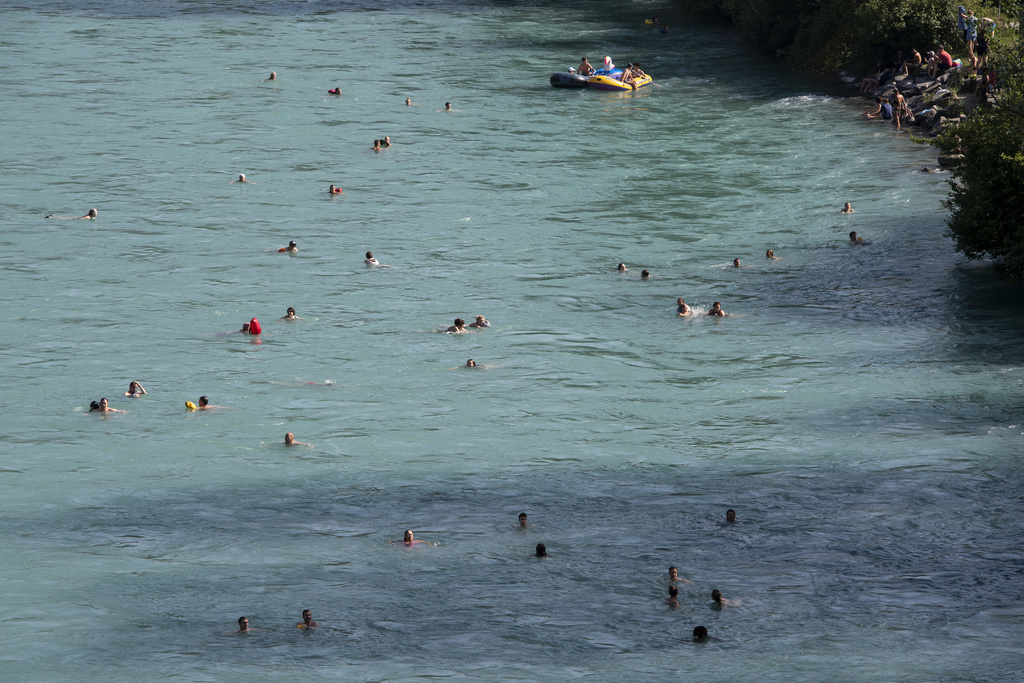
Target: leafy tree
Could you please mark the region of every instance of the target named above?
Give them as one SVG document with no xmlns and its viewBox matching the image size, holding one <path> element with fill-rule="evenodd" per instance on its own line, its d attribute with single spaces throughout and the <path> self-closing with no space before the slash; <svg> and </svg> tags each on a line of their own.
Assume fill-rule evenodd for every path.
<svg viewBox="0 0 1024 683">
<path fill-rule="evenodd" d="M 993 63 L 1001 90 L 996 106 L 991 109 L 979 109 L 958 125 L 946 128 L 935 143 L 944 152 L 954 156 L 954 178 L 946 205 L 951 211 L 947 226 L 957 249 L 971 259 L 991 257 L 1005 276 L 1013 281 L 1024 281 L 1024 149 L 1024 45 L 1020 41 L 994 58 Z"/>
</svg>

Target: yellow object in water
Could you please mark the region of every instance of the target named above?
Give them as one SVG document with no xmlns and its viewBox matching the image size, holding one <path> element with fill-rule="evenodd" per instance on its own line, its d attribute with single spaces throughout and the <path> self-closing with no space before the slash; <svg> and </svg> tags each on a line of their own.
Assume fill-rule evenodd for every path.
<svg viewBox="0 0 1024 683">
<path fill-rule="evenodd" d="M 608 76 L 594 75 L 588 81 L 588 86 L 593 89 L 615 91 L 629 91 L 643 87 L 652 83 L 652 77 L 646 74 L 641 77 L 634 79 L 635 87 L 627 83 L 624 83 L 616 78 Z"/>
<path fill-rule="evenodd" d="M 196 404 L 190 401 L 186 401 L 185 405 L 188 410 L 196 410 L 197 408 Z"/>
</svg>

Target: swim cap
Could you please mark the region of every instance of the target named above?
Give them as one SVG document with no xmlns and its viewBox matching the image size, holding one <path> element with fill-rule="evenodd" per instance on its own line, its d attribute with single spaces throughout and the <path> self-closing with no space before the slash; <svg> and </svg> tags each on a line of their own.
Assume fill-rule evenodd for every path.
<svg viewBox="0 0 1024 683">
<path fill-rule="evenodd" d="M 196 410 L 197 408 L 196 404 L 190 401 L 186 401 L 185 405 L 188 410 Z"/>
</svg>

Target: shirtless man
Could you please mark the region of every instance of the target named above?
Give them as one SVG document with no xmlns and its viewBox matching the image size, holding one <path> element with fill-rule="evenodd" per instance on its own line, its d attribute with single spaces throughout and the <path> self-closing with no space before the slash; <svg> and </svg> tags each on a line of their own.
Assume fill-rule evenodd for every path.
<svg viewBox="0 0 1024 683">
<path fill-rule="evenodd" d="M 385 136 L 381 141 L 381 143 L 382 147 L 390 147 L 391 145 L 389 136 Z"/>
<path fill-rule="evenodd" d="M 303 621 L 297 624 L 296 623 L 296 628 L 300 628 L 307 629 L 314 628 L 319 626 L 318 622 L 312 620 L 311 613 L 310 609 L 305 609 L 302 613 L 302 617 Z"/>
<path fill-rule="evenodd" d="M 468 325 L 468 327 L 473 328 L 483 328 L 490 327 L 491 323 L 485 319 L 484 315 L 477 315 L 474 322 Z"/>
<path fill-rule="evenodd" d="M 733 524 L 736 520 L 736 513 L 734 509 L 729 509 L 726 513 L 726 521 Z"/>
<path fill-rule="evenodd" d="M 587 57 L 583 57 L 580 65 L 577 69 L 578 75 L 585 76 L 590 76 L 594 74 L 595 70 L 589 62 L 588 63 Z"/>
<path fill-rule="evenodd" d="M 472 368 L 476 368 L 481 367 L 476 364 L 475 360 L 471 358 L 472 359 L 468 359 L 466 365 L 463 367 Z"/>
<path fill-rule="evenodd" d="M 670 585 L 668 590 L 669 596 L 666 600 L 670 609 L 678 609 L 679 603 L 677 599 L 678 591 L 677 587 L 673 585 Z"/>
<path fill-rule="evenodd" d="M 382 148 L 379 139 L 375 139 L 373 145 L 372 150 L 377 152 L 381 151 Z"/>
<path fill-rule="evenodd" d="M 286 315 L 278 319 L 281 320 L 297 320 L 302 319 L 297 316 L 294 307 L 288 307 L 286 311 Z"/>
<path fill-rule="evenodd" d="M 99 412 L 110 413 L 110 412 L 117 413 L 126 413 L 126 410 L 121 410 L 110 408 L 108 404 L 108 400 L 105 398 L 101 398 L 99 405 Z"/>
<path fill-rule="evenodd" d="M 379 266 L 380 264 L 378 260 L 373 256 L 372 252 L 368 251 L 365 256 L 364 264 L 375 266 Z"/>
<path fill-rule="evenodd" d="M 290 241 L 287 247 L 279 249 L 279 253 L 280 252 L 294 253 L 298 251 L 297 244 L 295 241 Z"/>
<path fill-rule="evenodd" d="M 249 632 L 249 622 L 247 617 L 242 617 L 238 618 L 239 632 Z"/>
<path fill-rule="evenodd" d="M 692 581 L 684 579 L 678 576 L 678 572 L 676 566 L 671 566 L 668 570 L 669 577 L 669 581 L 673 583 L 678 581 L 682 581 L 688 583 L 693 583 Z"/>
<path fill-rule="evenodd" d="M 94 219 L 98 217 L 98 212 L 96 208 L 91 208 L 86 215 L 79 217 L 64 217 L 60 216 L 50 215 L 45 216 L 45 218 L 66 219 Z"/>
<path fill-rule="evenodd" d="M 772 260 L 779 260 L 777 257 L 776 258 L 772 249 L 768 249 L 765 255 L 767 259 Z"/>
<path fill-rule="evenodd" d="M 407 547 L 413 547 L 417 544 L 421 544 L 432 545 L 429 541 L 418 540 L 414 538 L 414 533 L 410 530 L 405 530 L 402 544 Z"/>
<path fill-rule="evenodd" d="M 444 111 L 452 111 L 451 103 L 450 102 L 446 102 Z"/>
<path fill-rule="evenodd" d="M 287 446 L 299 445 L 300 446 L 306 446 L 310 448 L 313 448 L 312 444 L 301 442 L 295 440 L 294 433 L 289 432 L 285 435 L 283 443 Z"/>
<path fill-rule="evenodd" d="M 238 180 L 234 181 L 232 181 L 232 184 L 239 183 L 243 184 L 247 183 L 254 184 L 256 182 L 247 180 L 245 175 L 243 174 L 239 174 L 239 176 Z"/>
<path fill-rule="evenodd" d="M 734 259 L 733 266 L 737 268 L 739 268 L 741 267 L 741 263 L 740 259 Z"/>
<path fill-rule="evenodd" d="M 645 280 L 650 278 L 650 274 L 649 270 L 645 269 L 641 271 L 641 279 Z"/>
<path fill-rule="evenodd" d="M 842 208 L 841 213 L 845 214 L 849 214 L 854 213 L 854 210 L 853 210 L 850 202 L 846 202 L 844 205 L 843 210 Z"/>
<path fill-rule="evenodd" d="M 446 332 L 456 334 L 466 333 L 469 331 L 465 329 L 465 321 L 460 318 L 456 318 L 453 325 L 447 328 Z"/>
<path fill-rule="evenodd" d="M 628 271 L 628 269 L 625 265 L 624 263 L 619 263 L 617 267 L 617 271 L 620 272 L 624 272 Z"/>
<path fill-rule="evenodd" d="M 142 395 L 146 395 L 147 393 L 140 383 L 136 381 L 131 381 L 127 392 L 123 394 L 128 397 L 137 398 Z"/>
<path fill-rule="evenodd" d="M 528 517 L 527 513 L 523 512 L 518 515 L 518 520 L 520 528 L 526 528 L 528 525 L 527 521 Z"/>
<path fill-rule="evenodd" d="M 718 607 L 729 606 L 733 604 L 733 603 L 723 598 L 721 593 L 719 589 L 714 589 L 711 594 L 712 599 Z"/>
<path fill-rule="evenodd" d="M 679 297 L 677 300 L 677 317 L 683 317 L 691 315 L 691 309 L 685 302 L 683 297 Z"/>
<path fill-rule="evenodd" d="M 239 331 L 241 333 L 246 333 L 246 334 L 250 332 L 250 324 L 251 323 L 248 322 L 244 323 Z"/>
<path fill-rule="evenodd" d="M 725 317 L 727 314 L 722 310 L 720 302 L 714 302 L 713 306 L 707 315 L 714 317 Z"/>
<path fill-rule="evenodd" d="M 198 409 L 203 410 L 219 408 L 225 408 L 224 406 L 214 405 L 210 404 L 207 396 L 200 396 L 198 400 Z"/>
<path fill-rule="evenodd" d="M 270 81 L 277 80 L 277 73 L 272 71 L 270 75 L 267 79 L 264 79 L 264 83 L 266 81 Z"/>
<path fill-rule="evenodd" d="M 855 231 L 850 231 L 849 236 L 850 242 L 853 244 L 857 244 L 864 243 L 863 238 L 859 237 Z"/>
</svg>

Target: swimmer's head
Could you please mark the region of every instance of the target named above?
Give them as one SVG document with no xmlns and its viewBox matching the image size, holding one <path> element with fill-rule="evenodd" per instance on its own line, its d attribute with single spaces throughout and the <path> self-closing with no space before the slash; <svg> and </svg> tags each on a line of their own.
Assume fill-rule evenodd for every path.
<svg viewBox="0 0 1024 683">
<path fill-rule="evenodd" d="M 139 385 L 140 384 L 136 381 L 131 381 L 129 387 L 129 392 L 134 392 Z"/>
<path fill-rule="evenodd" d="M 678 578 L 678 572 L 676 566 L 669 566 L 668 572 L 670 580 L 674 580 Z"/>
<path fill-rule="evenodd" d="M 286 445 L 292 445 L 294 442 L 295 438 L 293 433 L 289 432 L 284 436 L 284 441 Z"/>
<path fill-rule="evenodd" d="M 371 251 L 367 251 L 366 254 L 366 259 L 370 259 L 373 258 L 373 255 Z"/>
<path fill-rule="evenodd" d="M 729 509 L 726 513 L 726 520 L 729 522 L 736 522 L 736 513 L 734 509 Z"/>
<path fill-rule="evenodd" d="M 104 408 L 108 407 L 108 400 L 105 398 L 101 398 L 99 404 L 101 409 Z"/>
<path fill-rule="evenodd" d="M 520 526 L 526 526 L 528 517 L 527 513 L 523 512 L 519 514 L 518 518 Z"/>
<path fill-rule="evenodd" d="M 311 612 L 308 608 L 302 611 L 302 618 L 304 622 L 308 624 L 312 621 Z"/>
<path fill-rule="evenodd" d="M 270 75 L 270 79 L 276 79 L 277 73 L 272 71 Z"/>
<path fill-rule="evenodd" d="M 482 315 L 476 315 L 474 320 L 478 323 L 484 322 L 486 318 Z"/>
<path fill-rule="evenodd" d="M 198 403 L 199 407 L 204 407 L 208 405 L 209 401 L 207 396 L 200 396 L 198 400 Z"/>
<path fill-rule="evenodd" d="M 90 218 L 96 218 L 98 214 L 98 212 L 96 208 L 92 208 L 88 211 L 87 216 Z"/>
<path fill-rule="evenodd" d="M 858 236 L 856 232 L 852 230 L 849 234 L 849 238 L 851 242 L 855 242 L 858 241 Z"/>
<path fill-rule="evenodd" d="M 249 624 L 247 617 L 243 616 L 238 618 L 239 631 L 247 631 Z"/>
<path fill-rule="evenodd" d="M 247 323 L 243 323 L 243 324 L 240 331 L 243 332 L 249 332 L 250 326 L 250 322 L 245 322 Z"/>
<path fill-rule="evenodd" d="M 465 322 L 464 320 L 460 318 L 456 318 L 454 321 L 454 326 L 459 327 L 464 326 Z"/>
<path fill-rule="evenodd" d="M 405 543 L 409 543 L 413 542 L 414 538 L 413 532 L 410 530 L 405 530 L 403 539 Z"/>
<path fill-rule="evenodd" d="M 850 202 L 846 202 L 844 205 L 844 210 L 849 210 L 852 208 Z"/>
<path fill-rule="evenodd" d="M 681 305 L 685 305 L 685 301 L 683 297 L 679 297 L 677 300 L 677 304 L 681 306 Z"/>
<path fill-rule="evenodd" d="M 411 99 L 412 98 L 408 97 L 406 99 L 406 105 L 411 105 Z"/>
<path fill-rule="evenodd" d="M 766 257 L 769 258 L 774 258 L 774 254 L 772 249 L 768 249 L 766 252 Z"/>
<path fill-rule="evenodd" d="M 241 182 L 245 182 L 246 180 L 246 178 L 244 174 L 240 174 L 238 179 L 240 183 Z"/>
<path fill-rule="evenodd" d="M 477 367 L 477 364 L 476 364 L 474 359 L 468 359 L 467 364 L 466 362 L 466 367 Z"/>
<path fill-rule="evenodd" d="M 286 313 L 290 316 L 295 315 L 296 311 L 293 307 L 288 307 Z"/>
<path fill-rule="evenodd" d="M 289 248 L 293 248 L 297 246 L 297 243 L 294 241 L 290 241 L 288 246 Z"/>
<path fill-rule="evenodd" d="M 624 263 L 619 263 L 617 267 L 618 272 L 619 271 L 623 271 L 627 270 L 627 269 Z"/>
<path fill-rule="evenodd" d="M 644 269 L 641 273 L 641 278 L 645 279 L 649 278 L 650 274 L 649 270 Z"/>
<path fill-rule="evenodd" d="M 714 589 L 711 594 L 712 600 L 717 603 L 721 604 L 722 599 L 722 595 L 719 589 Z"/>
<path fill-rule="evenodd" d="M 733 264 L 734 267 L 740 267 L 741 264 L 740 259 L 734 259 Z"/>
<path fill-rule="evenodd" d="M 451 110 L 451 104 L 450 102 L 446 102 L 445 105 L 445 110 Z"/>
<path fill-rule="evenodd" d="M 546 547 L 544 543 L 540 543 L 536 545 L 535 555 L 538 557 L 546 557 L 547 555 Z"/>
<path fill-rule="evenodd" d="M 708 632 L 705 626 L 696 626 L 693 631 L 693 642 L 699 642 L 708 639 Z"/>
</svg>

